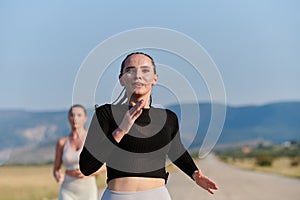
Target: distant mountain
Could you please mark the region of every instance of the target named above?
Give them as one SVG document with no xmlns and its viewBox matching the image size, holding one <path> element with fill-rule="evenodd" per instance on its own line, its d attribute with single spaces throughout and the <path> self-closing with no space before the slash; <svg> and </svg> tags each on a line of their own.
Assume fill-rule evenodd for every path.
<svg viewBox="0 0 300 200">
<path fill-rule="evenodd" d="M 226 106 L 226 116 L 223 129 L 218 141 L 218 144 L 233 143 L 239 143 L 244 141 L 263 140 L 279 143 L 289 140 L 300 140 L 300 102 L 286 102 L 282 103 L 276 103 L 259 106 L 250 106 L 236 107 Z M 203 142 L 204 136 L 205 136 L 210 122 L 211 112 L 211 104 L 199 104 L 200 116 L 200 121 L 198 124 L 198 131 L 190 147 L 191 148 L 199 147 Z M 175 111 L 180 117 L 180 108 L 184 108 L 193 112 L 191 107 L 195 108 L 195 105 L 190 104 L 186 104 L 181 106 L 178 105 L 170 106 L 170 109 Z M 184 124 L 186 132 L 183 134 L 190 134 L 188 128 L 191 127 L 195 120 L 191 119 L 189 124 Z"/>
<path fill-rule="evenodd" d="M 66 111 L 56 112 L 41 112 L 19 111 L 16 110 L 12 111 L 6 110 L 4 111 L 0 111 L 0 131 L 1 149 L 5 149 L 11 147 L 16 147 L 37 144 L 46 141 L 55 139 L 69 131 Z"/>
<path fill-rule="evenodd" d="M 55 142 L 60 137 L 68 134 L 70 130 L 67 118 L 67 111 L 45 112 L 34 112 L 18 110 L 0 110 L 0 139 L 1 143 L 0 150 L 0 164 L 4 163 L 37 163 L 50 162 L 54 157 Z M 300 140 L 300 102 L 284 102 L 264 105 L 260 106 L 249 106 L 237 107 L 227 106 L 224 127 L 218 141 L 218 144 L 231 144 L 260 139 L 277 143 L 289 140 Z M 211 104 L 207 103 L 202 103 L 198 104 L 190 104 L 174 105 L 167 107 L 177 113 L 180 123 L 181 132 L 184 144 L 187 144 L 190 149 L 199 148 L 202 144 L 210 122 L 211 112 Z M 199 118 L 194 117 L 196 112 L 195 108 L 198 108 L 200 112 Z M 88 114 L 90 119 L 93 111 L 89 109 Z M 185 111 L 182 117 L 181 110 Z M 216 105 L 220 107 L 225 105 Z"/>
<path fill-rule="evenodd" d="M 18 110 L 0 110 L 0 139 L 1 143 L 0 150 L 0 165 L 4 163 L 9 164 L 16 164 L 43 163 L 53 161 L 54 155 L 54 150 L 57 139 L 68 134 L 70 131 L 68 120 L 67 110 L 61 111 L 45 111 L 41 112 Z M 92 110 L 88 109 L 88 116 L 92 116 Z"/>
<path fill-rule="evenodd" d="M 227 115 L 223 132 L 220 139 L 221 143 L 228 142 L 234 138 L 241 141 L 246 139 L 257 138 L 262 138 L 265 140 L 276 142 L 283 142 L 287 140 L 300 140 L 300 102 L 290 102 L 288 103 L 280 103 L 270 104 L 262 106 L 235 107 L 228 107 L 227 111 Z"/>
</svg>

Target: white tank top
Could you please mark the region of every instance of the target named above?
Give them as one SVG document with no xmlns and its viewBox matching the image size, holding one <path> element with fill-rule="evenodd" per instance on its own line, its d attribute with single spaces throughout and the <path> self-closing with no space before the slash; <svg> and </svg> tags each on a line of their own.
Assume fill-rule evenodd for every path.
<svg viewBox="0 0 300 200">
<path fill-rule="evenodd" d="M 66 144 L 64 146 L 62 158 L 62 160 L 65 166 L 66 170 L 71 170 L 78 169 L 79 167 L 79 157 L 82 150 L 83 146 L 78 150 L 76 151 L 72 149 L 69 141 L 69 137 L 67 137 Z"/>
</svg>

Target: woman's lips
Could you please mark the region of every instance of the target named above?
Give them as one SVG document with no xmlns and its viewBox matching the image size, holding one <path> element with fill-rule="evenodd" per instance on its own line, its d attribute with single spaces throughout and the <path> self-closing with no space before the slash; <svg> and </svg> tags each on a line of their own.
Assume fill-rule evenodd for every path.
<svg viewBox="0 0 300 200">
<path fill-rule="evenodd" d="M 132 84 L 136 87 L 141 87 L 145 85 L 142 83 L 134 83 Z"/>
</svg>

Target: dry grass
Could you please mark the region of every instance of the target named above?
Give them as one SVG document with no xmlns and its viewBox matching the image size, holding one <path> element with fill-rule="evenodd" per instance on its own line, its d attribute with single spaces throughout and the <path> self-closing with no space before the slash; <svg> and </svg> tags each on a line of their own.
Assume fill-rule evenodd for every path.
<svg viewBox="0 0 300 200">
<path fill-rule="evenodd" d="M 296 166 L 291 166 L 291 159 L 289 158 L 284 157 L 282 158 L 278 158 L 274 160 L 272 166 L 268 167 L 264 166 L 266 167 L 257 166 L 255 163 L 255 159 L 249 159 L 251 158 L 244 159 L 246 158 L 242 159 L 228 160 L 228 163 L 232 164 L 235 166 L 247 169 L 253 170 L 257 170 L 267 172 L 274 173 L 286 176 L 295 177 L 300 178 L 300 165 Z"/>
<path fill-rule="evenodd" d="M 53 165 L 41 165 L 39 166 L 0 166 L 0 192 L 1 200 L 52 200 L 57 198 L 59 190 L 59 185 L 57 184 L 52 176 Z M 104 172 L 96 175 L 97 184 L 99 188 L 104 188 L 106 185 L 106 173 Z M 173 164 L 169 164 L 166 170 L 172 172 L 178 169 Z"/>
<path fill-rule="evenodd" d="M 58 194 L 59 189 L 59 185 L 57 184 L 52 176 L 52 165 L 45 165 L 41 166 L 0 166 L 0 188 L 1 200 L 39 200 L 56 199 Z M 98 174 L 97 177 L 97 183 L 99 187 L 105 187 L 106 174 Z"/>
<path fill-rule="evenodd" d="M 58 194 L 59 190 L 59 186 L 56 182 L 52 176 L 53 165 L 48 165 L 26 166 L 0 166 L 0 199 L 3 200 L 52 200 L 57 199 Z M 97 184 L 99 188 L 104 188 L 106 185 L 106 171 L 96 175 Z M 171 163 L 167 163 L 166 170 L 170 172 L 177 171 L 178 169 L 175 165 Z"/>
<path fill-rule="evenodd" d="M 56 197 L 59 189 L 59 185 L 55 181 L 52 176 L 52 166 L 45 166 L 1 166 L 0 171 L 0 177 L 1 175 L 0 183 L 0 187 L 1 199 L 8 200 L 16 200 L 22 199 L 27 200 L 31 199 L 32 200 L 51 199 Z"/>
</svg>

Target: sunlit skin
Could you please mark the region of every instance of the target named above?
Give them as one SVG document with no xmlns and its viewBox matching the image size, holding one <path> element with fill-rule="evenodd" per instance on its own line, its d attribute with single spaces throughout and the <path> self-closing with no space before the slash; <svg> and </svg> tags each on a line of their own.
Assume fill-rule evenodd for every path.
<svg viewBox="0 0 300 200">
<path fill-rule="evenodd" d="M 149 109 L 149 103 L 151 92 L 152 87 L 156 84 L 158 79 L 158 75 L 154 73 L 154 67 L 152 63 L 151 59 L 144 55 L 140 54 L 130 56 L 126 61 L 122 74 L 119 78 L 120 84 L 126 88 L 126 93 L 129 98 L 129 104 L 134 106 L 138 101 L 144 100 L 144 107 Z"/>
<path fill-rule="evenodd" d="M 158 75 L 154 73 L 154 67 L 152 63 L 151 59 L 144 55 L 140 54 L 134 54 L 128 58 L 125 62 L 125 66 L 122 73 L 119 78 L 120 84 L 125 87 L 127 96 L 129 100 L 129 105 L 134 106 L 128 111 L 127 111 L 121 123 L 117 129 L 112 133 L 114 138 L 117 142 L 120 142 L 125 134 L 127 134 L 137 118 L 142 114 L 142 108 L 150 108 L 150 98 L 152 87 L 157 83 L 158 79 Z M 123 191 L 132 192 L 150 189 L 160 187 L 165 185 L 165 180 L 161 178 L 128 177 L 119 178 L 113 179 L 108 183 L 108 189 L 116 191 Z M 199 169 L 193 173 L 193 178 L 198 185 L 212 194 L 213 194 L 213 190 L 217 190 L 217 185 L 211 180 L 202 174 L 201 170 Z"/>
</svg>

